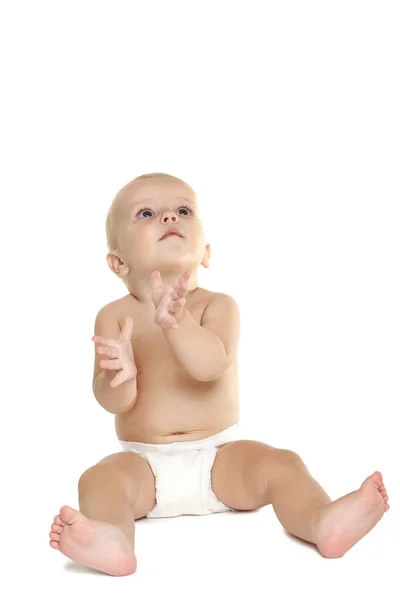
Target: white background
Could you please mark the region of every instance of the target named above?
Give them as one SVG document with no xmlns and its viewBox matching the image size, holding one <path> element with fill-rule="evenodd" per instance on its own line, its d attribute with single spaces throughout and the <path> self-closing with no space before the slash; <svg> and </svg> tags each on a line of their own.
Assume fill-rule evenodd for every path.
<svg viewBox="0 0 400 600">
<path fill-rule="evenodd" d="M 6 597 L 15 598 L 35 590 L 43 596 L 73 597 L 191 598 L 224 597 L 278 598 L 397 597 L 399 469 L 398 433 L 400 302 L 399 265 L 399 105 L 399 3 L 345 0 L 333 2 L 3 2 L 0 10 L 0 38 L 2 62 L 1 131 L 2 369 L 2 570 L 0 589 L 11 583 Z M 295 450 L 333 499 L 354 489 L 376 468 L 383 472 L 392 507 L 377 527 L 342 559 L 325 560 L 312 548 L 285 535 L 270 506 L 253 513 L 140 521 L 137 525 L 138 572 L 131 577 L 115 579 L 77 567 L 47 545 L 49 525 L 62 504 L 77 506 L 77 480 L 83 471 L 102 457 L 120 449 L 114 433 L 113 417 L 98 407 L 91 390 L 94 357 L 93 326 L 98 309 L 127 292 L 125 286 L 107 269 L 104 219 L 111 200 L 120 187 L 139 174 L 162 170 L 187 180 L 197 192 L 212 253 L 211 268 L 199 270 L 200 286 L 233 295 L 242 314 L 240 362 L 242 436 Z"/>
</svg>

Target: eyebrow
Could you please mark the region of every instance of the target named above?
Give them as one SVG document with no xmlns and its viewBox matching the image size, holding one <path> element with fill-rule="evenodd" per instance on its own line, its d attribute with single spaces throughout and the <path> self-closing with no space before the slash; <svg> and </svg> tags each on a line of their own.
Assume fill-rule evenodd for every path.
<svg viewBox="0 0 400 600">
<path fill-rule="evenodd" d="M 154 198 L 148 197 L 150 198 L 142 198 L 136 201 L 131 202 L 128 207 L 127 210 L 129 211 L 133 210 L 139 206 L 140 205 L 148 203 L 152 203 L 154 202 Z M 173 197 L 172 199 L 176 201 L 183 201 L 191 203 L 194 206 L 196 206 L 196 202 L 187 198 L 183 197 Z"/>
<path fill-rule="evenodd" d="M 145 202 L 154 202 L 154 198 L 148 197 L 150 198 L 141 198 L 140 200 L 132 202 L 131 206 L 135 206 L 141 204 Z M 175 200 L 182 200 L 190 202 L 193 204 L 195 204 L 195 202 L 185 197 L 167 197 Z"/>
</svg>

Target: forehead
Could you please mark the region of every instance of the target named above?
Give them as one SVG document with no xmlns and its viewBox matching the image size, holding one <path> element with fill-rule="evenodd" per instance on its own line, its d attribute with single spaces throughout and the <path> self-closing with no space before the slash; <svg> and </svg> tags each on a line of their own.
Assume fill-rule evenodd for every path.
<svg viewBox="0 0 400 600">
<path fill-rule="evenodd" d="M 195 204 L 197 203 L 196 195 L 189 185 L 181 181 L 168 178 L 158 178 L 143 180 L 134 181 L 128 184 L 117 193 L 117 202 L 118 208 L 124 212 L 136 205 L 146 202 L 151 202 L 155 203 L 163 201 L 166 199 L 176 200 L 187 200 Z"/>
</svg>

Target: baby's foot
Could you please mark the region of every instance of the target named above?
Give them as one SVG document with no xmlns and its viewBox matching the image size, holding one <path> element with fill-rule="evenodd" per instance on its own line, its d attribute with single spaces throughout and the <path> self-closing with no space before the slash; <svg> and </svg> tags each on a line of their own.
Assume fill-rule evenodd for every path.
<svg viewBox="0 0 400 600">
<path fill-rule="evenodd" d="M 51 547 L 59 550 L 65 555 L 75 561 L 111 575 L 118 576 L 128 575 L 136 571 L 136 558 L 131 544 L 126 534 L 116 526 L 109 523 L 91 520 L 69 506 L 62 506 L 60 514 L 55 517 L 49 534 Z"/>
<path fill-rule="evenodd" d="M 330 504 L 322 506 L 316 525 L 315 540 L 321 554 L 326 557 L 331 558 L 342 556 L 375 526 L 389 508 L 388 499 L 381 472 L 376 471 L 364 481 L 359 489 L 336 500 Z"/>
</svg>

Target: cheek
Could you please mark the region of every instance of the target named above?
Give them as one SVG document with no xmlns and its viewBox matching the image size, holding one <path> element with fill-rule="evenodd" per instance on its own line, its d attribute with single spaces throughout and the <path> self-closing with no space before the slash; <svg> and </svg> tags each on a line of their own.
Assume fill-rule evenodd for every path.
<svg viewBox="0 0 400 600">
<path fill-rule="evenodd" d="M 204 244 L 205 242 L 205 237 L 202 225 L 201 224 L 197 222 L 195 229 L 196 234 L 196 238 L 200 244 Z"/>
<path fill-rule="evenodd" d="M 142 249 L 146 249 L 150 244 L 154 244 L 155 234 L 154 229 L 149 222 L 149 224 L 140 223 L 140 226 L 132 226 L 127 228 L 124 233 L 124 237 L 123 241 L 125 250 L 132 255 L 132 252 L 139 251 Z"/>
</svg>

